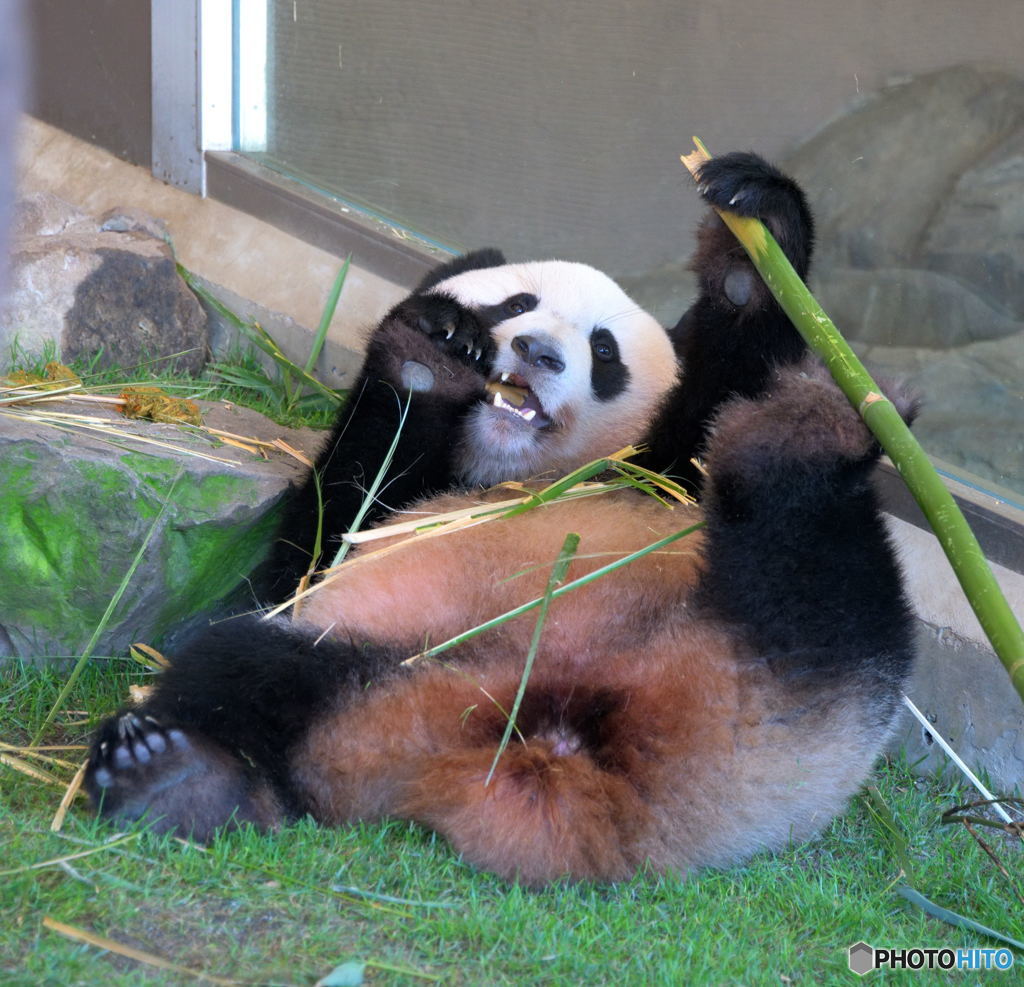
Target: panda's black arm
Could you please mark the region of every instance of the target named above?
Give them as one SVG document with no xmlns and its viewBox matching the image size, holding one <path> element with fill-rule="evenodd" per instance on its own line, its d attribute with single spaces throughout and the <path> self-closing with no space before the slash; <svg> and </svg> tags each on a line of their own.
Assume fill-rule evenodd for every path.
<svg viewBox="0 0 1024 987">
<path fill-rule="evenodd" d="M 252 590 L 261 604 L 275 603 L 288 598 L 310 566 L 322 496 L 322 561 L 329 563 L 343 534 L 350 531 L 397 435 L 395 453 L 362 522 L 364 527 L 430 493 L 450 488 L 456 483 L 454 460 L 458 424 L 471 405 L 483 396 L 484 372 L 491 358 L 489 328 L 470 311 L 442 294 L 412 295 L 389 312 L 370 338 L 363 368 L 308 480 L 287 499 L 270 557 L 252 578 Z"/>
<path fill-rule="evenodd" d="M 699 278 L 699 296 L 671 332 L 682 371 L 681 382 L 668 396 L 647 437 L 648 451 L 642 464 L 679 477 L 696 490 L 700 486 L 700 473 L 689 461 L 703 449 L 709 423 L 724 400 L 734 395 L 754 397 L 763 392 L 773 367 L 797 362 L 806 354 L 806 346 L 757 273 L 742 247 L 714 212 L 707 217 L 698 234 L 698 246 L 690 265 Z M 806 277 L 813 245 L 813 220 L 800 187 L 791 179 L 753 153 L 736 152 L 712 159 L 700 171 L 700 189 L 709 204 L 764 221 L 802 277 Z"/>
</svg>

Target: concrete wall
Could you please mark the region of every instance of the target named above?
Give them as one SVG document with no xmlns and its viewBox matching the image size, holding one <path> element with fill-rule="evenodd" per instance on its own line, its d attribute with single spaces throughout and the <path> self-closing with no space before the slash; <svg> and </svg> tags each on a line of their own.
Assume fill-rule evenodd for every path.
<svg viewBox="0 0 1024 987">
<path fill-rule="evenodd" d="M 33 80 L 29 111 L 63 129 L 109 150 L 128 161 L 148 166 L 151 159 L 151 72 L 150 4 L 148 0 L 32 0 L 26 4 L 30 37 L 29 51 Z"/>
</svg>

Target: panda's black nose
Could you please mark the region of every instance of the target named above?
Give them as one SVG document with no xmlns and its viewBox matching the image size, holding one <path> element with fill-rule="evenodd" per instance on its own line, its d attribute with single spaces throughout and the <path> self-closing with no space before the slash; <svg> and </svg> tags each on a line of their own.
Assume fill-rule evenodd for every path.
<svg viewBox="0 0 1024 987">
<path fill-rule="evenodd" d="M 530 366 L 545 369 L 555 373 L 561 373 L 565 368 L 565 363 L 561 356 L 560 350 L 550 342 L 539 337 L 527 334 L 522 334 L 512 338 L 511 345 L 514 351 Z"/>
</svg>

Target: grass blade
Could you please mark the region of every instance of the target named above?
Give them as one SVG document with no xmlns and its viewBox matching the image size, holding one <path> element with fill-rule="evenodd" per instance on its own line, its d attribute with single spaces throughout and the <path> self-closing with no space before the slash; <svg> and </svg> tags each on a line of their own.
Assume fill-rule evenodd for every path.
<svg viewBox="0 0 1024 987">
<path fill-rule="evenodd" d="M 363 499 L 358 512 L 351 526 L 351 531 L 358 531 L 375 500 L 390 466 L 397 448 L 405 423 L 411 402 L 412 390 L 406 393 L 405 401 L 395 433 L 384 459 Z M 349 542 L 343 541 L 331 564 L 331 568 L 339 565 L 352 546 Z"/>
<path fill-rule="evenodd" d="M 307 360 L 304 369 L 307 375 L 311 374 L 324 344 L 329 327 L 333 319 L 339 298 L 350 268 L 351 260 L 351 253 L 346 258 L 333 283 Z"/>
<path fill-rule="evenodd" d="M 180 467 L 169 489 L 161 508 L 150 527 L 132 562 L 121 581 L 91 637 L 44 721 L 32 739 L 32 746 L 37 745 L 51 724 L 74 687 L 99 639 L 106 628 L 115 609 L 120 601 L 141 561 L 154 535 L 159 529 L 165 515 L 178 482 L 183 474 L 185 467 Z"/>
<path fill-rule="evenodd" d="M 536 656 L 549 606 L 556 588 L 562 583 L 570 563 L 577 550 L 580 540 L 580 534 L 568 533 L 565 539 L 539 603 L 539 612 L 519 685 L 505 729 L 489 771 L 484 783 L 485 787 L 489 784 L 502 754 L 506 749 L 516 724 L 516 720 Z"/>
<path fill-rule="evenodd" d="M 964 928 L 1006 943 L 1016 949 L 1024 951 L 1024 944 L 975 921 L 936 904 L 909 886 L 899 886 L 896 891 L 904 898 L 930 915 L 953 926 Z"/>
</svg>

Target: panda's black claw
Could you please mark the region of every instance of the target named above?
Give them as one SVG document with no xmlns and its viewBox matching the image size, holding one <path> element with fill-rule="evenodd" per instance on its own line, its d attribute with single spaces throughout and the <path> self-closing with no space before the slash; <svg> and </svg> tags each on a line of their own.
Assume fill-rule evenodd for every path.
<svg viewBox="0 0 1024 987">
<path fill-rule="evenodd" d="M 404 301 L 394 312 L 407 324 L 416 329 L 431 340 L 438 348 L 449 356 L 459 360 L 468 366 L 478 359 L 473 353 L 487 353 L 489 342 L 489 331 L 473 313 L 447 295 L 429 294 L 415 295 Z"/>
<path fill-rule="evenodd" d="M 813 221 L 802 191 L 793 180 L 757 155 L 747 152 L 734 152 L 707 160 L 698 171 L 698 188 L 703 198 L 714 207 L 743 216 L 757 218 L 766 224 L 801 274 L 805 274 L 813 239 Z"/>
</svg>

